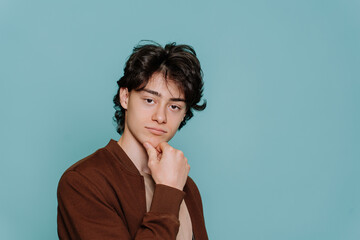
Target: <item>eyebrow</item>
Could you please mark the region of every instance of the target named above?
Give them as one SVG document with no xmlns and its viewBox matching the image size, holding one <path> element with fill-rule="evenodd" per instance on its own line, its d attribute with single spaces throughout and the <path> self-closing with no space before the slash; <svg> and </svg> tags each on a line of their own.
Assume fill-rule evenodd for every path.
<svg viewBox="0 0 360 240">
<path fill-rule="evenodd" d="M 159 97 L 161 97 L 161 94 L 159 92 L 152 90 L 144 88 L 144 89 L 141 90 L 144 91 Z M 185 99 L 181 98 L 170 98 L 171 101 L 180 101 L 185 102 Z"/>
</svg>

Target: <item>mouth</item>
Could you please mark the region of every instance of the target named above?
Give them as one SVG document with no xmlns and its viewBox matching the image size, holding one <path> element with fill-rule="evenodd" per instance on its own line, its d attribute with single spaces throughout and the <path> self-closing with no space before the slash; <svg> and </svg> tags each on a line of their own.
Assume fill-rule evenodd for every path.
<svg viewBox="0 0 360 240">
<path fill-rule="evenodd" d="M 167 131 L 157 128 L 148 127 L 144 127 L 147 129 L 153 134 L 159 136 L 164 134 L 168 132 Z"/>
</svg>

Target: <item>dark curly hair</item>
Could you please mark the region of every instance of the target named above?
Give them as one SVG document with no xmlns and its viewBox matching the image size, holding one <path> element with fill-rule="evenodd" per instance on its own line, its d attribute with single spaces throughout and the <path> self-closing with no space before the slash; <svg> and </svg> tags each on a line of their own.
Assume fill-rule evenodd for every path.
<svg viewBox="0 0 360 240">
<path fill-rule="evenodd" d="M 203 94 L 203 76 L 199 60 L 197 59 L 195 50 L 190 45 L 176 45 L 176 43 L 170 43 L 163 47 L 154 41 L 149 41 L 149 43 L 142 45 L 140 44 L 133 48 L 133 52 L 127 60 L 124 70 L 124 75 L 117 82 L 119 89 L 113 99 L 115 112 L 114 120 L 117 124 L 117 132 L 122 135 L 125 125 L 125 111 L 120 104 L 119 93 L 120 88 L 128 88 L 129 92 L 133 90 L 138 91 L 142 90 L 147 84 L 152 75 L 157 72 L 163 73 L 166 80 L 171 79 L 182 90 L 185 96 L 186 110 L 186 114 L 184 119 L 179 126 L 179 130 L 185 125 L 187 121 L 193 117 L 193 109 L 200 111 L 204 110 L 206 106 L 206 100 L 200 105 L 199 103 Z"/>
</svg>

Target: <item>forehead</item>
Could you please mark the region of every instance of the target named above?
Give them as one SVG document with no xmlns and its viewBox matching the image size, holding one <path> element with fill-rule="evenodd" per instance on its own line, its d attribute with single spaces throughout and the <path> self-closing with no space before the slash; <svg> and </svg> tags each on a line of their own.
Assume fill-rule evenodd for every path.
<svg viewBox="0 0 360 240">
<path fill-rule="evenodd" d="M 147 84 L 144 88 L 148 90 L 150 90 L 158 92 L 162 97 L 169 98 L 184 98 L 184 94 L 181 88 L 177 85 L 175 81 L 170 79 L 165 79 L 164 74 L 162 73 L 157 72 L 152 75 Z"/>
</svg>

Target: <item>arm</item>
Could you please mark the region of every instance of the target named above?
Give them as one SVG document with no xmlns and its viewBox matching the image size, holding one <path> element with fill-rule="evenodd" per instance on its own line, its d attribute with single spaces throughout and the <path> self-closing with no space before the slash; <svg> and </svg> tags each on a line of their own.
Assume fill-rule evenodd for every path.
<svg viewBox="0 0 360 240">
<path fill-rule="evenodd" d="M 131 236 L 127 226 L 126 220 L 122 212 L 117 212 L 106 199 L 100 190 L 86 177 L 75 171 L 69 171 L 64 174 L 59 183 L 58 192 L 58 233 L 60 239 L 163 239 L 176 239 L 179 226 L 178 214 L 180 205 L 185 193 L 174 188 L 163 185 L 156 185 L 151 208 L 149 212 L 145 214 L 138 230 L 136 231 L 135 236 Z"/>
</svg>

